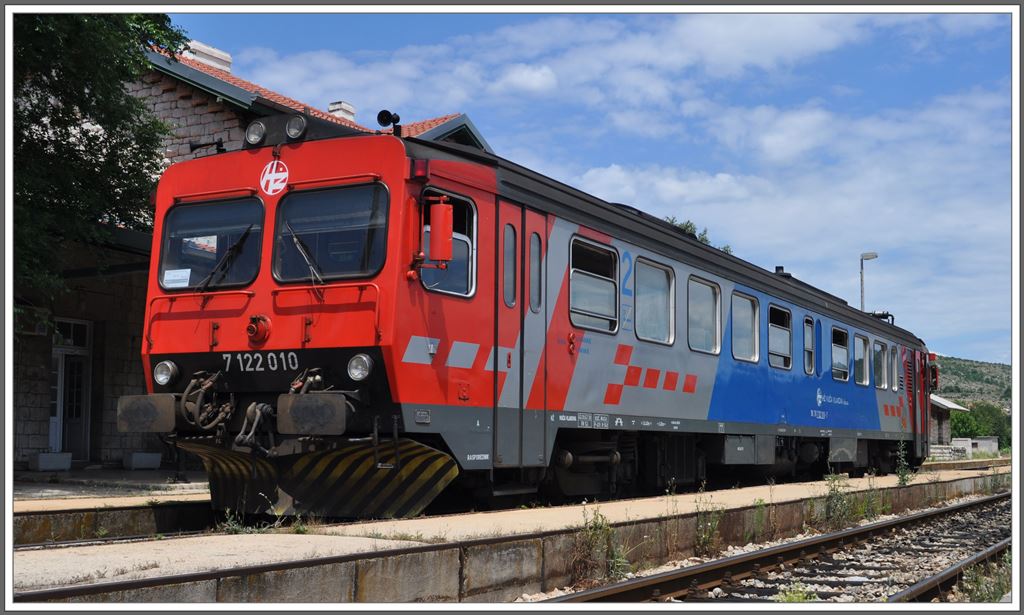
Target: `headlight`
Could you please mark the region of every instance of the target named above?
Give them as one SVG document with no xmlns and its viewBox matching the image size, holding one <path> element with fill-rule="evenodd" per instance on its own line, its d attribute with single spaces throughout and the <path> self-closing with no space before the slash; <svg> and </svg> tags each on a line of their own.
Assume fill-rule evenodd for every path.
<svg viewBox="0 0 1024 615">
<path fill-rule="evenodd" d="M 245 139 L 251 145 L 257 145 L 262 141 L 266 133 L 266 129 L 263 123 L 259 121 L 254 121 L 246 128 Z"/>
<path fill-rule="evenodd" d="M 351 358 L 348 364 L 347 371 L 350 378 L 355 381 L 361 381 L 368 377 L 372 369 L 373 363 L 372 359 L 365 354 L 358 354 Z"/>
<path fill-rule="evenodd" d="M 306 129 L 306 119 L 300 115 L 296 115 L 287 120 L 286 129 L 287 136 L 291 139 L 298 139 L 303 136 Z"/>
<path fill-rule="evenodd" d="M 162 361 L 154 367 L 153 376 L 156 383 L 161 386 L 165 386 L 175 380 L 178 374 L 178 369 L 175 363 L 171 361 Z"/>
</svg>

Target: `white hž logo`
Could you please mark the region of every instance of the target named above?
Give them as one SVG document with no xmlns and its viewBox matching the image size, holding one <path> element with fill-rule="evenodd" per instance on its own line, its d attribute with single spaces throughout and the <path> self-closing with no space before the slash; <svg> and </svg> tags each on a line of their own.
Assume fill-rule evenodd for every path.
<svg viewBox="0 0 1024 615">
<path fill-rule="evenodd" d="M 817 389 L 816 400 L 819 408 L 822 404 L 823 400 L 823 396 L 822 392 L 820 388 Z"/>
<path fill-rule="evenodd" d="M 277 194 L 284 190 L 287 185 L 289 175 L 289 171 L 285 163 L 279 160 L 273 160 L 266 165 L 263 169 L 260 178 L 260 185 L 263 192 L 270 196 Z"/>
</svg>

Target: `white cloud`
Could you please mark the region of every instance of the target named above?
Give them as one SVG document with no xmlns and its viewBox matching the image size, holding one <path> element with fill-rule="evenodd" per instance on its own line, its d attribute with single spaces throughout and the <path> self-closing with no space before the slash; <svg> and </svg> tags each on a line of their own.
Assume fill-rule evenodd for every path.
<svg viewBox="0 0 1024 615">
<path fill-rule="evenodd" d="M 859 304 L 858 254 L 869 249 L 880 253 L 880 259 L 867 265 L 867 308 L 893 311 L 899 323 L 927 340 L 949 346 L 962 339 L 990 340 L 961 348 L 1004 349 L 1002 353 L 973 355 L 988 360 L 1008 360 L 1010 321 L 1010 247 L 1009 92 L 998 90 L 978 90 L 938 98 L 920 108 L 891 110 L 867 117 L 852 117 L 823 110 L 731 109 L 735 115 L 754 118 L 725 141 L 757 145 L 765 162 L 777 162 L 780 152 L 790 156 L 788 165 L 766 164 L 757 175 L 703 172 L 678 166 L 614 164 L 587 170 L 570 181 L 602 197 L 631 204 L 657 216 L 673 215 L 707 228 L 714 244 L 729 243 L 738 255 L 770 270 L 777 263 L 807 282 Z M 808 140 L 805 132 L 823 133 L 827 138 Z M 811 141 L 816 155 L 801 158 Z"/>
<path fill-rule="evenodd" d="M 675 41 L 695 56 L 708 73 L 718 76 L 735 76 L 749 68 L 771 69 L 836 49 L 844 45 L 867 37 L 869 33 L 865 26 L 868 17 L 863 15 L 785 14 L 763 15 L 719 15 L 696 15 L 679 19 L 673 31 Z"/>
<path fill-rule="evenodd" d="M 895 312 L 898 322 L 927 339 L 957 347 L 949 332 L 991 340 L 993 330 L 1009 332 L 1009 151 L 1010 143 L 1009 78 L 996 86 L 941 96 L 914 108 L 888 108 L 855 115 L 827 102 L 857 94 L 856 104 L 871 103 L 870 82 L 851 76 L 799 104 L 752 104 L 729 99 L 727 93 L 743 86 L 747 100 L 757 100 L 763 89 L 807 79 L 800 67 L 825 55 L 891 35 L 923 56 L 949 53 L 942 42 L 1008 27 L 1003 15 L 708 15 L 604 17 L 553 16 L 484 33 L 388 51 L 344 56 L 328 50 L 283 55 L 266 48 L 252 48 L 235 55 L 236 74 L 320 107 L 340 98 L 354 103 L 366 125 L 381 107 L 399 111 L 406 121 L 466 110 L 467 105 L 488 111 L 473 118 L 499 154 L 611 200 L 632 204 L 656 215 L 674 215 L 707 227 L 715 244 L 729 243 L 739 255 L 769 269 L 779 263 L 806 281 L 858 303 L 857 255 L 866 249 L 880 252 L 867 278 L 869 304 Z M 643 147 L 643 138 L 667 153 L 657 164 L 630 165 L 627 160 Z M 606 139 L 598 161 L 586 163 L 581 147 Z M 892 61 L 906 64 L 916 57 L 910 52 Z"/>
<path fill-rule="evenodd" d="M 557 85 L 557 77 L 552 69 L 545 65 L 534 66 L 523 64 L 514 64 L 505 68 L 500 77 L 489 88 L 492 93 L 509 94 L 513 95 L 518 92 L 535 93 L 542 93 L 554 89 Z"/>
</svg>

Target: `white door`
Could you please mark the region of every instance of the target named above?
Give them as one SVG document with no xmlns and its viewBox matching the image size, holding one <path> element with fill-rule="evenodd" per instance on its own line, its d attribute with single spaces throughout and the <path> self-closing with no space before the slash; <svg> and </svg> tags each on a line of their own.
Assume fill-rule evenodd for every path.
<svg viewBox="0 0 1024 615">
<path fill-rule="evenodd" d="M 86 321 L 58 319 L 55 323 L 51 368 L 51 396 L 49 446 L 52 452 L 71 452 L 73 460 L 89 460 L 90 372 L 91 324 Z"/>
</svg>

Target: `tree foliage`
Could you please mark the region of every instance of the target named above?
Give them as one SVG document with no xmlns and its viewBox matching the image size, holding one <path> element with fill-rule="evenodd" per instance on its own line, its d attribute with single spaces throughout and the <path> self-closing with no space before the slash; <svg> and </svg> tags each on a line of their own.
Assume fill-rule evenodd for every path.
<svg viewBox="0 0 1024 615">
<path fill-rule="evenodd" d="M 998 405 L 982 401 L 971 404 L 971 414 L 974 418 L 978 426 L 979 436 L 998 436 L 1000 448 L 1010 447 L 1012 440 L 1012 428 L 1011 417 L 1003 413 L 1002 409 Z"/>
<path fill-rule="evenodd" d="M 695 236 L 697 240 L 706 245 L 712 245 L 706 227 L 698 233 L 696 224 L 689 220 L 680 221 L 674 216 L 668 216 L 663 219 L 668 222 L 678 227 L 687 233 Z M 728 254 L 732 254 L 732 248 L 727 244 L 720 247 L 712 246 Z"/>
<path fill-rule="evenodd" d="M 982 436 L 997 436 L 999 440 L 999 448 L 1006 448 L 1012 445 L 1012 426 L 1011 417 L 1005 414 L 999 406 L 988 402 L 980 401 L 969 404 L 970 413 L 954 411 L 950 415 L 952 437 L 976 438 Z"/>
<path fill-rule="evenodd" d="M 185 48 L 187 40 L 183 31 L 173 26 L 166 15 L 120 14 L 16 14 L 13 27 L 14 175 L 14 269 L 17 288 L 38 290 L 50 296 L 63 289 L 60 246 L 69 241 L 102 241 L 113 224 L 135 229 L 152 226 L 149 196 L 161 168 L 160 145 L 169 128 L 150 114 L 141 101 L 128 93 L 124 86 L 150 69 L 145 52 L 155 48 L 175 55 Z"/>
<path fill-rule="evenodd" d="M 950 429 L 952 438 L 974 438 L 980 435 L 977 422 L 971 414 L 958 411 L 952 411 L 950 415 Z"/>
</svg>

